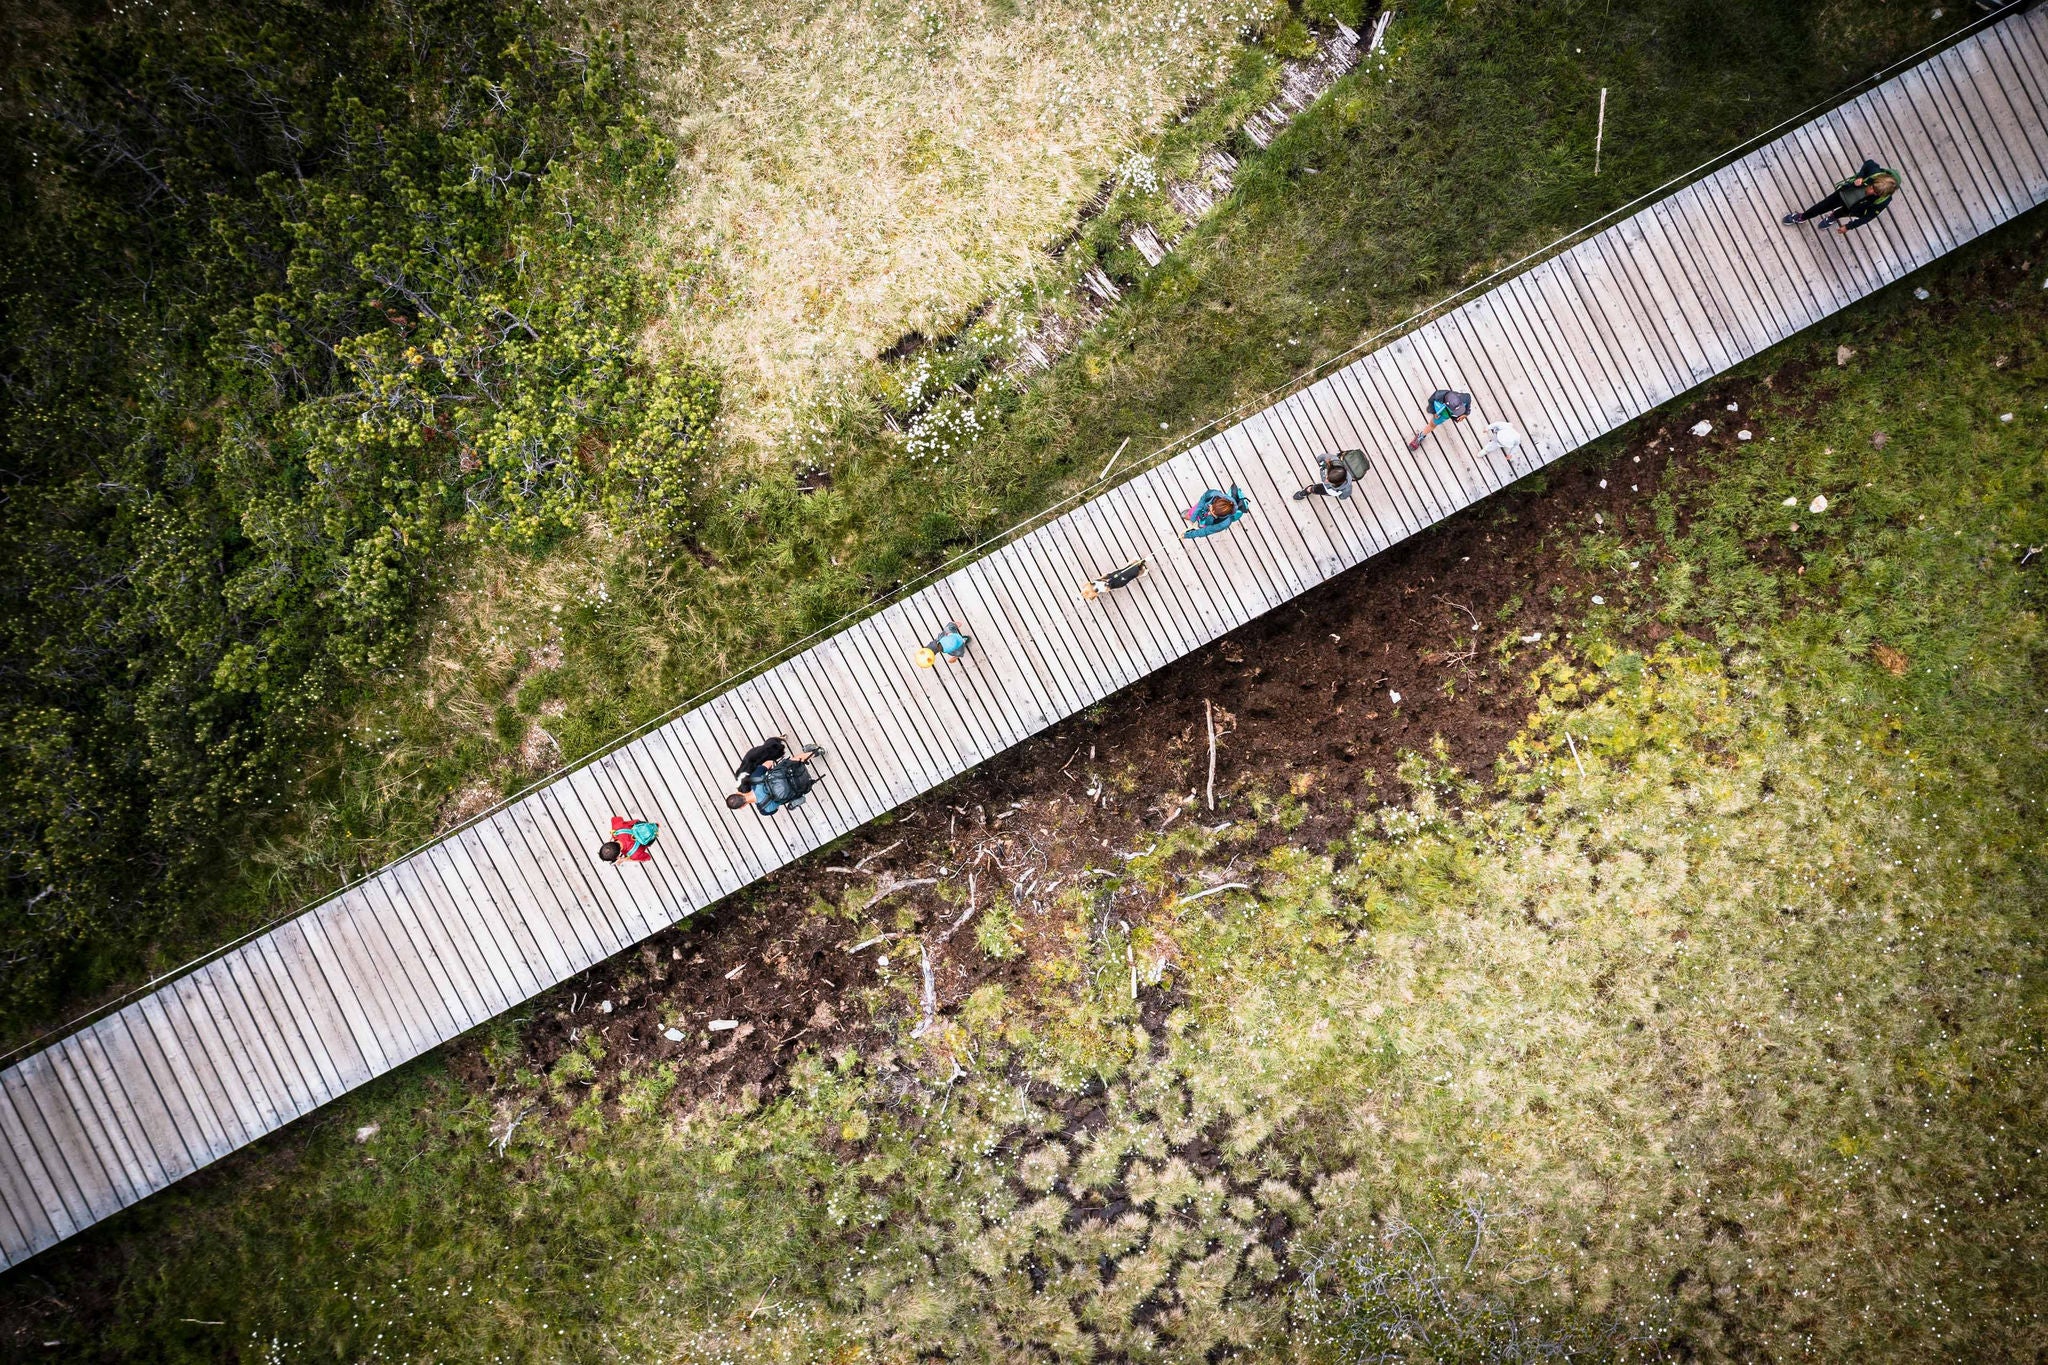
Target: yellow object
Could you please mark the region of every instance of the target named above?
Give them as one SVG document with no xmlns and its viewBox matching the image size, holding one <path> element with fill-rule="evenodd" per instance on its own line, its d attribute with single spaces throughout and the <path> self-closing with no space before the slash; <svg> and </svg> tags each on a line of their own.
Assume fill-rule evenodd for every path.
<svg viewBox="0 0 2048 1365">
<path fill-rule="evenodd" d="M 935 667 L 937 659 L 936 653 L 929 648 L 923 648 L 918 651 L 916 658 L 917 667 L 928 669 Z"/>
</svg>

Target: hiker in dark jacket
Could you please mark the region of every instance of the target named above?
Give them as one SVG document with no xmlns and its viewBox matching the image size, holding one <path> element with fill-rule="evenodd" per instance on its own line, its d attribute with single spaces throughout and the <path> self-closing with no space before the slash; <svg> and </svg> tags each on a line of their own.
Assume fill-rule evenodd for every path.
<svg viewBox="0 0 2048 1365">
<path fill-rule="evenodd" d="M 1896 172 L 1880 166 L 1875 160 L 1866 159 L 1856 175 L 1839 183 L 1831 194 L 1805 211 L 1786 214 L 1782 221 L 1787 227 L 1814 221 L 1817 231 L 1833 224 L 1838 235 L 1871 222 L 1887 208 L 1901 181 Z"/>
<path fill-rule="evenodd" d="M 1320 480 L 1291 494 L 1293 500 L 1304 500 L 1313 494 L 1348 500 L 1352 495 L 1357 477 L 1368 471 L 1371 466 L 1362 451 L 1346 451 L 1320 457 Z"/>
<path fill-rule="evenodd" d="M 1431 395 L 1426 408 L 1429 415 L 1429 424 L 1406 443 L 1410 451 L 1420 450 L 1422 442 L 1443 422 L 1462 422 L 1470 415 L 1472 398 L 1470 394 L 1456 391 L 1438 390 Z"/>
</svg>

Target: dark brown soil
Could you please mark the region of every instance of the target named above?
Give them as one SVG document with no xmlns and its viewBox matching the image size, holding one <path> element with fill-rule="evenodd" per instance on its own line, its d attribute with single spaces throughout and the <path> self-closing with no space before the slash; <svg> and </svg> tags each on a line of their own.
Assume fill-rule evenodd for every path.
<svg viewBox="0 0 2048 1365">
<path fill-rule="evenodd" d="M 886 1039 L 860 1003 L 889 944 L 850 955 L 854 925 L 812 909 L 874 879 L 980 875 L 982 887 L 1031 875 L 1036 886 L 1077 875 L 1113 850 L 1138 850 L 1168 818 L 1218 823 L 1246 814 L 1245 791 L 1305 790 L 1308 819 L 1286 839 L 1313 847 L 1350 832 L 1361 812 L 1405 798 L 1396 770 L 1403 754 L 1442 741 L 1451 763 L 1467 775 L 1485 777 L 1529 712 L 1528 675 L 1582 618 L 1592 583 L 1561 550 L 1595 527 L 1595 515 L 1641 551 L 1641 580 L 1655 569 L 1653 497 L 1682 468 L 1734 443 L 1738 427 L 1767 436 L 1750 411 L 1748 386 L 1728 381 L 1657 426 L 1642 422 L 1623 443 L 1574 456 L 1421 534 L 903 808 L 897 816 L 779 873 L 541 998 L 524 1037 L 527 1066 L 544 1071 L 586 1030 L 598 1031 L 607 1049 L 600 1076 L 664 1060 L 680 1067 L 677 1106 L 767 1098 L 802 1049 L 879 1051 Z M 1007 965 L 983 955 L 965 931 L 935 960 L 941 1012 L 986 980 L 1021 980 L 1035 944 Z M 1206 762 L 1205 699 L 1216 707 L 1220 732 L 1217 813 L 1202 808 Z M 923 887 L 896 893 L 919 909 L 919 929 L 940 930 L 955 916 Z M 1542 632 L 1542 644 L 1516 648 L 1506 665 L 1489 653 L 1499 638 Z M 455 1043 L 457 1072 L 484 1080 L 474 1046 Z M 1646 646 L 1669 632 L 1646 618 L 1635 628 Z M 710 1020 L 737 1020 L 739 1028 L 708 1034 Z M 1688 433 L 1704 417 L 1715 433 L 1703 440 Z M 680 1020 L 681 1042 L 663 1037 Z"/>
</svg>

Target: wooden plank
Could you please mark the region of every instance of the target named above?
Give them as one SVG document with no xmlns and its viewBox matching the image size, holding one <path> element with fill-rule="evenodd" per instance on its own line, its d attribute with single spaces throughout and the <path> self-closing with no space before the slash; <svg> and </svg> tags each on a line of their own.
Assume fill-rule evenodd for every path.
<svg viewBox="0 0 2048 1365">
<path fill-rule="evenodd" d="M 1940 56 L 1900 77 L 1906 87 L 1919 86 L 1920 96 L 1911 103 L 1945 140 L 1943 164 L 1961 172 L 1959 179 L 1970 187 L 1975 226 L 1981 231 L 2008 220 L 2020 210 L 2008 193 L 2006 181 L 1982 139 L 1983 130 L 1974 127 L 1966 110 L 1958 103 L 1956 87 L 1945 78 L 1944 59 Z"/>
<path fill-rule="evenodd" d="M 101 1217 L 111 1209 L 98 1209 L 98 1200 L 111 1200 L 114 1209 L 133 1203 L 151 1188 L 151 1179 L 123 1124 L 117 1121 L 106 1098 L 91 1077 L 79 1049 L 77 1034 L 58 1041 L 36 1056 L 46 1075 L 55 1082 L 54 1091 L 45 1088 L 39 1098 L 54 1134 L 59 1124 L 73 1125 L 73 1132 L 57 1135 L 72 1148 L 81 1138 L 93 1154 L 96 1169 L 105 1176 L 105 1192 L 88 1191 Z"/>
<path fill-rule="evenodd" d="M 37 1212 L 58 1239 L 66 1238 L 97 1221 L 70 1172 L 68 1163 L 42 1124 L 18 1065 L 0 1073 L 0 1137 L 13 1160 L 3 1169 L 10 1186 L 18 1178 L 33 1202 L 10 1195 L 10 1206 L 24 1224 L 32 1223 Z"/>
<path fill-rule="evenodd" d="M 273 1130 L 303 1112 L 309 1097 L 288 1054 L 284 1053 L 267 1020 L 260 1020 L 252 1009 L 239 977 L 249 969 L 245 961 L 232 956 L 204 966 L 191 977 L 226 1051 L 216 1061 L 234 1067 L 254 1112 L 253 1126 L 259 1133 Z"/>
<path fill-rule="evenodd" d="M 173 981 L 156 994 L 169 1020 L 180 1026 L 179 1035 L 185 1056 L 203 1081 L 211 1079 L 208 1095 L 216 1100 L 216 1110 L 238 1146 L 256 1139 L 271 1128 L 262 1107 L 250 1090 L 240 1061 L 231 1049 L 231 1045 L 209 998 L 196 979 L 190 976 Z"/>
<path fill-rule="evenodd" d="M 133 1010 L 131 1006 L 95 1023 L 75 1036 L 92 1079 L 126 1133 L 131 1151 L 141 1162 L 145 1194 L 168 1185 L 201 1165 L 201 1159 L 184 1137 L 145 1056 L 136 1045 L 122 1017 Z"/>
<path fill-rule="evenodd" d="M 1982 81 L 1994 87 L 1999 95 L 2006 97 L 2016 124 L 2024 131 L 2034 152 L 2037 164 L 2043 167 L 2043 178 L 2034 181 L 2034 199 L 2040 203 L 2048 177 L 2048 49 L 2034 41 L 2040 34 L 2032 25 L 1998 25 L 1987 31 L 1985 44 L 1972 58 L 1984 62 Z"/>
<path fill-rule="evenodd" d="M 327 941 L 379 1030 L 380 1039 L 394 1065 L 430 1047 L 438 1036 L 433 1027 L 433 1012 L 426 1003 L 434 991 L 432 983 L 424 979 L 423 965 L 393 947 L 403 936 L 402 926 L 386 923 L 358 886 L 320 907 L 316 914 Z"/>
<path fill-rule="evenodd" d="M 52 1070 L 48 1053 L 37 1053 L 23 1059 L 0 1075 L 0 1090 L 4 1090 L 25 1137 L 26 1147 L 40 1157 L 44 1176 L 73 1227 L 87 1227 L 120 1206 L 110 1176 L 93 1144 L 87 1139 Z"/>
<path fill-rule="evenodd" d="M 288 1000 L 289 984 L 277 978 L 264 938 L 257 938 L 216 964 L 224 967 L 223 992 L 230 981 L 237 990 L 252 1026 L 264 1036 L 286 1089 L 280 1103 L 288 1106 L 286 1122 L 318 1106 L 332 1096 L 319 1061 L 313 1054 L 314 1044 L 303 1035 L 293 1010 L 297 1001 Z"/>
<path fill-rule="evenodd" d="M 13 1119 L 11 1104 L 0 1094 L 0 1205 L 6 1208 L 9 1223 L 0 1253 L 8 1265 L 17 1264 L 71 1234 L 76 1228 L 66 1216 L 59 1222 L 46 1202 L 56 1200 L 24 1133 Z"/>
<path fill-rule="evenodd" d="M 323 1083 L 332 1095 L 352 1088 L 383 1070 L 369 1061 L 377 1054 L 360 1046 L 348 1021 L 347 1013 L 308 945 L 302 925 L 289 920 L 258 939 L 270 957 L 273 971 L 288 990 L 288 999 L 299 1028 L 320 1067 Z"/>
<path fill-rule="evenodd" d="M 130 1011 L 124 1010 L 121 1015 L 139 1054 L 157 1083 L 180 1134 L 186 1142 L 196 1169 L 230 1152 L 243 1140 L 224 1123 L 213 1094 L 185 1052 L 185 1038 L 165 1015 L 166 994 L 159 992 L 140 996 Z M 0 1141 L 0 1160 L 5 1158 L 5 1143 Z"/>
<path fill-rule="evenodd" d="M 147 1069 L 190 1161 L 190 1169 L 196 1170 L 241 1145 L 229 1139 L 211 1098 L 184 1056 L 184 1041 L 168 1031 L 162 997 L 153 994 L 140 997 L 115 1017 L 122 1023 L 142 1067 Z"/>
</svg>

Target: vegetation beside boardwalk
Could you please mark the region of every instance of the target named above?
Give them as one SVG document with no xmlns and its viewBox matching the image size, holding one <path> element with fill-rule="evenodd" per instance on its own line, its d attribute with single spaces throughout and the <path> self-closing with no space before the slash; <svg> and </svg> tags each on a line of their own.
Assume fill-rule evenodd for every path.
<svg viewBox="0 0 2048 1365">
<path fill-rule="evenodd" d="M 2044 893 L 2048 893 L 2048 642 L 2041 625 L 2048 524 L 2048 228 L 2038 214 L 1746 367 L 1745 443 L 1729 443 L 1618 517 L 1586 517 L 1549 547 L 1591 575 L 1568 636 L 1528 642 L 1503 620 L 1483 626 L 1483 658 L 1539 654 L 1523 730 L 1495 774 L 1462 774 L 1415 754 L 1400 795 L 1323 848 L 1285 839 L 1318 789 L 1310 772 L 1234 794 L 1229 829 L 1181 823 L 1038 914 L 988 903 L 995 926 L 946 950 L 1026 955 L 1022 979 L 984 987 L 922 1039 L 909 943 L 867 1001 L 894 1046 L 804 1058 L 787 1093 L 702 1111 L 652 1062 L 597 1082 L 602 1039 L 588 1033 L 543 1076 L 522 1071 L 519 1017 L 465 1040 L 461 1074 L 432 1058 L 367 1088 L 293 1131 L 44 1258 L 6 1282 L 9 1329 L 109 1358 L 866 1360 L 907 1358 L 1394 1359 L 2027 1359 L 2043 1349 Z M 1648 442 L 1689 442 L 1690 411 L 1655 415 L 1572 460 L 1620 479 Z M 848 918 L 847 933 L 930 930 L 954 912 L 849 894 L 815 910 Z M 1250 885 L 1189 902 L 1196 886 Z"/>
</svg>

